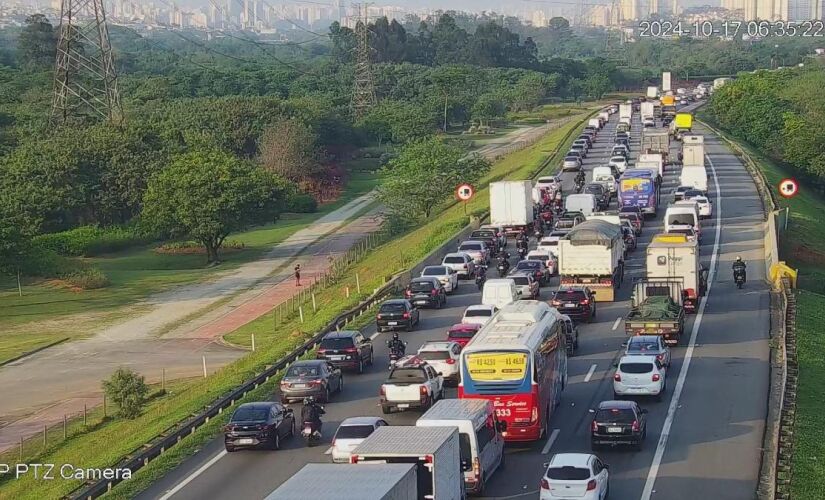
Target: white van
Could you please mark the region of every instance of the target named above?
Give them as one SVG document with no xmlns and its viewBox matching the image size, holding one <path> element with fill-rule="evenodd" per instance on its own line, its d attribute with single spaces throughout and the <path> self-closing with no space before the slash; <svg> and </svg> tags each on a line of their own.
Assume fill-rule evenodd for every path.
<svg viewBox="0 0 825 500">
<path fill-rule="evenodd" d="M 603 184 L 610 192 L 611 196 L 615 196 L 617 192 L 617 181 L 610 167 L 593 167 L 592 174 L 593 182 L 597 182 Z"/>
<path fill-rule="evenodd" d="M 706 194 L 708 188 L 707 183 L 707 169 L 703 166 L 690 166 L 688 167 L 683 167 L 681 172 L 680 181 L 680 185 L 691 186 L 698 190 L 699 190 Z"/>
<path fill-rule="evenodd" d="M 698 238 L 701 238 L 700 225 L 700 220 L 698 210 L 698 204 L 689 200 L 677 202 L 676 204 L 668 206 L 665 213 L 664 223 L 666 233 L 676 226 L 692 226 Z"/>
<path fill-rule="evenodd" d="M 483 289 L 481 304 L 494 306 L 500 309 L 506 305 L 513 303 L 520 299 L 520 295 L 513 279 L 505 278 L 489 279 L 485 282 Z"/>
<path fill-rule="evenodd" d="M 461 468 L 464 474 L 464 481 L 468 493 L 479 494 L 483 491 L 485 484 L 504 461 L 504 439 L 501 433 L 506 430 L 506 423 L 497 421 L 492 401 L 476 399 L 441 399 L 415 422 L 417 427 L 457 427 L 459 432 L 459 441 Z"/>
<path fill-rule="evenodd" d="M 583 194 L 570 194 L 565 199 L 565 210 L 569 212 L 580 212 L 586 217 L 596 211 L 597 211 L 598 205 L 595 195 L 581 193 Z"/>
</svg>

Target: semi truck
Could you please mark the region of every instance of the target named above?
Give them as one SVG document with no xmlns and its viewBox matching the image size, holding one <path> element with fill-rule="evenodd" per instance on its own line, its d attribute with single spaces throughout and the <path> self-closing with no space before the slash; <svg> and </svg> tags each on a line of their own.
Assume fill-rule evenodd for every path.
<svg viewBox="0 0 825 500">
<path fill-rule="evenodd" d="M 417 465 L 412 463 L 375 464 L 369 467 L 351 464 L 327 464 L 311 463 L 306 465 L 274 491 L 267 496 L 264 500 L 302 500 L 311 499 L 362 500 L 417 500 L 426 498 L 418 493 Z"/>
<path fill-rule="evenodd" d="M 459 433 L 457 427 L 433 427 L 381 426 L 352 450 L 350 462 L 368 468 L 378 464 L 413 464 L 417 470 L 417 499 L 462 500 L 466 495 L 463 474 L 461 468 Z M 319 497 L 305 496 L 304 498 L 325 498 Z"/>
<path fill-rule="evenodd" d="M 531 231 L 534 218 L 532 190 L 532 183 L 529 179 L 521 181 L 505 181 L 490 183 L 490 223 L 503 228 L 505 234 L 511 235 L 518 234 L 523 228 L 527 233 Z"/>
<path fill-rule="evenodd" d="M 662 155 L 663 162 L 667 163 L 669 159 L 670 137 L 667 130 L 649 128 L 643 130 L 641 141 L 641 145 L 640 152 L 643 154 L 657 154 Z"/>
<path fill-rule="evenodd" d="M 661 335 L 666 345 L 677 345 L 684 331 L 685 314 L 683 304 L 683 291 L 682 281 L 676 278 L 647 278 L 635 282 L 631 300 L 631 310 L 625 318 L 625 331 L 627 335 Z"/>
<path fill-rule="evenodd" d="M 646 249 L 646 277 L 651 279 L 660 278 L 673 278 L 682 280 L 683 307 L 686 313 L 690 314 L 696 312 L 699 302 L 706 292 L 708 271 L 700 264 L 700 253 L 697 241 L 689 241 L 685 235 L 664 233 L 655 236 Z"/>
<path fill-rule="evenodd" d="M 558 241 L 558 262 L 561 285 L 586 285 L 593 291 L 597 302 L 613 301 L 616 289 L 621 285 L 624 272 L 623 260 L 625 252 L 623 233 L 620 226 L 601 220 L 586 220 L 576 226 Z"/>
<path fill-rule="evenodd" d="M 619 116 L 620 120 L 623 119 L 628 119 L 628 120 L 632 118 L 632 104 L 619 104 Z"/>
<path fill-rule="evenodd" d="M 686 167 L 698 166 L 705 167 L 705 160 L 704 137 L 701 135 L 684 135 L 682 138 L 682 165 Z"/>
</svg>

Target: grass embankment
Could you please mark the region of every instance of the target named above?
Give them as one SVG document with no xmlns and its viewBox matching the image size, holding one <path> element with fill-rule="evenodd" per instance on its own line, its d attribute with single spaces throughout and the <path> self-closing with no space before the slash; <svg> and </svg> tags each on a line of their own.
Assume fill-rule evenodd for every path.
<svg viewBox="0 0 825 500">
<path fill-rule="evenodd" d="M 341 197 L 335 202 L 322 206 L 317 213 L 303 214 L 286 214 L 276 223 L 254 228 L 248 231 L 230 236 L 231 242 L 239 243 L 243 247 L 223 251 L 224 264 L 216 267 L 205 267 L 205 255 L 162 253 L 155 252 L 157 245 L 150 245 L 84 260 L 104 272 L 112 283 L 107 287 L 95 290 L 75 291 L 56 281 L 29 281 L 24 283 L 24 295 L 19 297 L 16 281 L 8 277 L 0 277 L 0 307 L 4 312 L 0 317 L 0 363 L 63 338 L 75 338 L 88 335 L 103 326 L 140 310 L 136 305 L 149 296 L 178 286 L 202 281 L 256 259 L 276 245 L 321 217 L 374 188 L 379 183 L 376 175 L 364 172 L 354 172 Z"/>
<path fill-rule="evenodd" d="M 176 423 L 192 415 L 288 352 L 342 311 L 354 305 L 373 289 L 383 284 L 386 276 L 403 269 L 446 241 L 468 222 L 468 216 L 484 212 L 488 204 L 486 188 L 481 190 L 467 206 L 467 217 L 461 205 L 454 205 L 435 219 L 399 239 L 383 245 L 351 269 L 333 286 L 316 294 L 319 311 L 315 315 L 307 314 L 303 324 L 295 317 L 289 319 L 275 331 L 271 316 L 249 324 L 230 337 L 240 344 L 248 341 L 249 333 L 256 332 L 256 351 L 178 392 L 156 400 L 143 415 L 132 421 L 113 420 L 101 425 L 95 431 L 69 439 L 65 444 L 29 460 L 44 463 L 63 463 L 80 464 L 84 467 L 102 467 L 111 465 Z M 526 178 L 538 168 L 553 150 L 559 147 L 559 141 L 575 122 L 553 132 L 530 148 L 513 154 L 495 164 L 486 181 L 505 177 Z M 120 498 L 124 490 L 131 492 L 126 498 L 169 470 L 218 432 L 221 424 L 217 419 L 176 447 L 161 460 L 153 461 L 131 481 L 116 487 L 114 496 Z M 59 498 L 80 485 L 75 481 L 57 480 L 45 482 L 27 478 L 16 481 L 0 482 L 0 497 L 19 499 Z M 359 298 L 354 292 L 349 299 L 345 299 L 345 287 L 355 290 L 355 272 L 360 276 L 363 292 Z M 274 389 L 273 380 L 265 389 L 260 388 L 252 398 L 266 397 Z M 371 316 L 365 315 L 361 321 L 368 322 Z"/>
</svg>

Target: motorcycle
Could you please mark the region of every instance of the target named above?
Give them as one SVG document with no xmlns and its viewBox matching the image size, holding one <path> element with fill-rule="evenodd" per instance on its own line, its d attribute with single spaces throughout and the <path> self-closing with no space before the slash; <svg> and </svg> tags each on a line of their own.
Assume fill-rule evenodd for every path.
<svg viewBox="0 0 825 500">
<path fill-rule="evenodd" d="M 505 277 L 507 274 L 509 270 L 510 266 L 509 261 L 505 259 L 499 259 L 497 267 L 499 277 Z"/>
<path fill-rule="evenodd" d="M 746 281 L 746 274 L 745 269 L 734 269 L 734 280 L 738 288 L 742 289 Z"/>
<path fill-rule="evenodd" d="M 480 292 L 483 288 L 484 284 L 486 281 L 486 272 L 487 266 L 481 266 L 475 278 L 475 282 Z"/>
<path fill-rule="evenodd" d="M 404 357 L 406 350 L 396 347 L 390 349 L 389 358 L 389 364 L 388 369 L 392 370 L 400 359 Z M 403 342 L 403 344 L 406 348 L 407 342 Z M 387 344 L 389 345 L 389 341 Z"/>
<path fill-rule="evenodd" d="M 306 442 L 307 446 L 311 447 L 316 445 L 321 439 L 321 435 L 320 430 L 314 428 L 316 423 L 309 421 L 305 421 L 303 424 L 303 430 L 301 434 Z"/>
<path fill-rule="evenodd" d="M 521 246 L 518 248 L 519 260 L 523 260 L 525 259 L 528 252 L 528 250 L 526 246 Z"/>
</svg>

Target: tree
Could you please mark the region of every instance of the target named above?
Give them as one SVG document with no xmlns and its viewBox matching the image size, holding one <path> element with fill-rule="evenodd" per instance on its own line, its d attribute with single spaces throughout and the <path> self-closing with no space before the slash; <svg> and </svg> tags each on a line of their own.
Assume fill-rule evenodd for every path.
<svg viewBox="0 0 825 500">
<path fill-rule="evenodd" d="M 219 262 L 218 252 L 227 235 L 253 225 L 273 220 L 282 208 L 287 191 L 286 185 L 273 174 L 251 163 L 240 160 L 226 153 L 214 151 L 196 151 L 179 156 L 168 166 L 151 179 L 144 200 L 143 221 L 156 231 L 165 232 L 173 236 L 192 238 L 204 246 L 209 264 Z"/>
<path fill-rule="evenodd" d="M 318 158 L 317 137 L 310 128 L 301 121 L 296 119 L 282 119 L 263 132 L 260 142 L 260 162 L 265 169 L 295 182 L 312 178 L 322 170 Z"/>
<path fill-rule="evenodd" d="M 29 15 L 25 20 L 25 25 L 18 39 L 18 49 L 25 66 L 32 68 L 40 67 L 40 68 L 54 65 L 56 54 L 56 45 L 57 41 L 54 28 L 45 16 L 41 14 Z"/>
<path fill-rule="evenodd" d="M 335 60 L 342 63 L 352 62 L 353 58 L 353 52 L 357 42 L 354 31 L 347 27 L 342 27 L 339 22 L 335 21 L 329 26 L 329 34 L 332 44 L 332 55 Z"/>
<path fill-rule="evenodd" d="M 478 120 L 482 126 L 492 121 L 503 118 L 506 111 L 506 107 L 502 98 L 498 95 L 489 93 L 480 96 L 472 108 L 472 116 L 474 120 Z"/>
<path fill-rule="evenodd" d="M 13 274 L 18 272 L 19 268 L 29 249 L 30 239 L 30 235 L 26 231 L 27 225 L 21 220 L 21 216 L 14 211 L 8 199 L 0 192 L 0 273 Z"/>
<path fill-rule="evenodd" d="M 103 388 L 107 398 L 115 403 L 118 407 L 118 413 L 122 418 L 133 419 L 140 415 L 147 401 L 147 397 L 149 389 L 145 382 L 145 378 L 130 369 L 121 367 L 107 380 L 103 381 Z"/>
<path fill-rule="evenodd" d="M 611 83 L 609 77 L 605 74 L 601 72 L 590 74 L 585 80 L 583 84 L 587 94 L 596 99 L 600 99 L 611 89 Z"/>
</svg>

